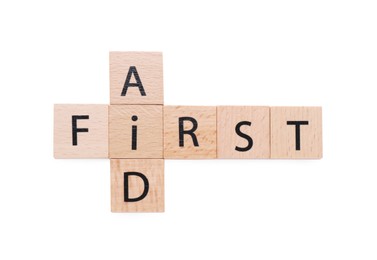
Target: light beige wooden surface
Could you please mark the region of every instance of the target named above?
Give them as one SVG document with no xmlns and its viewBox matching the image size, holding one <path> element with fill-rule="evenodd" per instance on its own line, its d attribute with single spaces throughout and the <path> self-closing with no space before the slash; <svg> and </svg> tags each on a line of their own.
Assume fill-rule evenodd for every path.
<svg viewBox="0 0 377 260">
<path fill-rule="evenodd" d="M 110 52 L 110 104 L 163 104 L 163 69 L 162 52 Z M 135 87 L 129 87 L 125 97 L 121 95 L 130 66 L 135 66 L 147 96 L 142 96 L 140 93 L 139 88 Z M 130 82 L 137 83 L 133 75 Z"/>
<path fill-rule="evenodd" d="M 87 105 L 65 104 L 56 104 L 54 107 L 54 158 L 108 158 L 108 105 Z M 77 144 L 75 147 L 72 142 L 72 115 L 88 115 L 90 119 L 83 119 L 77 120 L 77 128 L 87 128 L 89 132 L 81 132 L 77 133 Z"/>
<path fill-rule="evenodd" d="M 159 105 L 109 105 L 109 158 L 163 158 L 163 106 Z M 132 125 L 137 126 L 137 150 L 132 150 Z M 133 115 L 138 117 L 137 121 L 132 121 Z"/>
<path fill-rule="evenodd" d="M 272 158 L 293 159 L 317 159 L 322 158 L 322 111 L 321 107 L 271 107 L 271 155 Z M 300 138 L 301 146 L 299 151 L 296 150 L 296 144 L 295 125 L 287 125 L 287 121 L 309 121 L 309 125 L 304 125 L 300 126 Z"/>
<path fill-rule="evenodd" d="M 207 159 L 216 158 L 216 107 L 206 106 L 164 106 L 164 158 L 171 159 Z M 196 119 L 198 123 L 198 127 L 195 132 L 199 145 L 198 147 L 194 146 L 192 138 L 188 135 L 184 135 L 184 147 L 179 147 L 179 117 L 192 117 Z M 188 130 L 192 128 L 191 122 L 185 122 L 184 129 Z"/>
<path fill-rule="evenodd" d="M 164 159 L 111 159 L 111 212 L 164 212 Z M 147 177 L 149 184 L 149 191 L 146 197 L 140 201 L 132 202 L 124 202 L 124 172 L 139 172 Z M 135 176 L 131 176 L 128 178 L 129 184 L 129 194 L 130 198 L 137 198 L 144 192 L 144 183 L 141 178 Z"/>
<path fill-rule="evenodd" d="M 237 106 L 217 106 L 217 157 L 223 159 L 231 158 L 235 159 L 270 158 L 270 121 L 269 116 L 270 112 L 269 107 Z M 237 134 L 235 130 L 236 125 L 242 121 L 252 122 L 250 126 L 244 125 L 240 127 L 240 131 L 252 138 L 253 144 L 250 150 L 246 151 L 237 151 L 235 146 L 244 148 L 248 146 L 249 142 L 244 138 Z"/>
</svg>

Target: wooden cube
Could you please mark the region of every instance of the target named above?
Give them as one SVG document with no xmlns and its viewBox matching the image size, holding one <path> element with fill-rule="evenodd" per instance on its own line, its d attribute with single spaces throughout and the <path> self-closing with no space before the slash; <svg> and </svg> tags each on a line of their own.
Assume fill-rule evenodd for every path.
<svg viewBox="0 0 377 260">
<path fill-rule="evenodd" d="M 237 106 L 218 106 L 217 111 L 217 158 L 226 159 L 230 158 L 239 159 L 264 158 L 270 158 L 270 112 L 269 107 Z"/>
<path fill-rule="evenodd" d="M 110 104 L 163 104 L 163 70 L 162 53 L 158 52 L 110 52 Z"/>
<path fill-rule="evenodd" d="M 322 158 L 322 111 L 321 107 L 271 107 L 271 158 L 289 158 L 294 159 L 298 158 L 307 159 L 317 159 Z"/>
<path fill-rule="evenodd" d="M 109 105 L 109 158 L 163 158 L 163 106 L 159 105 Z"/>
<path fill-rule="evenodd" d="M 111 159 L 111 212 L 164 212 L 164 159 Z"/>
<path fill-rule="evenodd" d="M 108 158 L 108 105 L 79 105 L 57 104 L 54 107 L 54 158 Z"/>
<path fill-rule="evenodd" d="M 164 106 L 164 158 L 175 159 L 205 159 L 216 158 L 216 107 L 196 106 Z"/>
</svg>

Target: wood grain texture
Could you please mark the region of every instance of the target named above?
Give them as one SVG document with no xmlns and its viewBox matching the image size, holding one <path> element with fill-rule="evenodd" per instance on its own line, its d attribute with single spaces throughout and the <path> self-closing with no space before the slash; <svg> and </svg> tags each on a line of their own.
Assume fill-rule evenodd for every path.
<svg viewBox="0 0 377 260">
<path fill-rule="evenodd" d="M 292 159 L 317 159 L 322 158 L 322 111 L 321 107 L 271 107 L 271 112 L 270 116 L 271 120 L 271 158 Z M 296 150 L 296 136 L 295 125 L 287 125 L 287 121 L 308 121 L 308 125 L 300 125 L 300 150 Z"/>
<path fill-rule="evenodd" d="M 240 159 L 263 158 L 270 158 L 270 112 L 269 107 L 237 106 L 219 106 L 217 109 L 217 158 L 226 159 Z M 236 150 L 236 147 L 244 148 L 248 146 L 249 141 L 237 134 L 235 129 L 238 123 L 243 121 L 251 122 L 251 125 L 244 125 L 239 128 L 240 131 L 252 138 L 252 145 L 249 151 L 240 151 Z"/>
<path fill-rule="evenodd" d="M 216 158 L 216 107 L 204 106 L 164 106 L 164 158 L 173 159 L 207 159 Z M 198 126 L 195 132 L 199 146 L 194 146 L 192 137 L 186 134 L 184 136 L 184 146 L 180 148 L 179 141 L 179 117 L 191 117 L 196 119 Z M 193 126 L 191 122 L 184 122 L 184 130 L 190 130 Z"/>
<path fill-rule="evenodd" d="M 56 104 L 54 107 L 54 158 L 108 158 L 108 105 L 86 105 Z M 89 132 L 77 132 L 77 144 L 73 146 L 72 116 L 84 115 L 90 117 L 87 119 L 80 119 L 76 120 L 77 124 L 77 128 L 87 128 Z"/>
<path fill-rule="evenodd" d="M 110 104 L 163 104 L 163 61 L 161 52 L 110 52 L 109 59 L 110 57 Z M 125 96 L 121 96 L 124 85 L 130 66 L 135 66 L 136 68 L 146 94 L 145 96 L 141 96 L 139 89 L 136 87 L 130 87 Z M 135 83 L 136 81 L 134 77 L 132 77 L 130 82 Z"/>
<path fill-rule="evenodd" d="M 163 106 L 159 105 L 109 105 L 109 158 L 163 158 Z M 132 127 L 133 125 L 137 127 L 137 150 L 132 150 Z M 132 120 L 132 116 L 137 116 L 137 121 Z"/>
<path fill-rule="evenodd" d="M 164 159 L 111 159 L 111 212 L 164 212 Z M 134 202 L 124 202 L 124 172 L 139 172 L 147 177 L 149 184 L 149 191 L 144 199 Z M 137 198 L 144 192 L 144 184 L 142 179 L 136 176 L 130 176 L 128 179 L 128 192 L 130 198 Z"/>
</svg>

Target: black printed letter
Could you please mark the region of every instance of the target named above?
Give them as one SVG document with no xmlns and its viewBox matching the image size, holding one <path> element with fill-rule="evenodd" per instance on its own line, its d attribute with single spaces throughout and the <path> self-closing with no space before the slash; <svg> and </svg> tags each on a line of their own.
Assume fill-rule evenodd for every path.
<svg viewBox="0 0 377 260">
<path fill-rule="evenodd" d="M 77 128 L 77 120 L 80 119 L 89 119 L 89 115 L 73 115 L 72 118 L 72 144 L 73 146 L 77 146 L 77 133 L 80 132 L 89 132 L 88 128 Z"/>
<path fill-rule="evenodd" d="M 143 199 L 147 196 L 149 189 L 149 182 L 145 175 L 141 174 L 143 173 L 135 172 L 124 172 L 124 201 L 127 202 L 134 202 L 139 201 Z M 142 194 L 139 197 L 135 198 L 129 198 L 129 187 L 128 180 L 129 176 L 133 176 L 131 175 L 140 177 L 143 180 L 144 184 L 144 190 Z"/>
<path fill-rule="evenodd" d="M 132 125 L 132 150 L 137 150 L 137 127 L 136 125 Z M 139 118 L 135 115 L 131 117 L 132 121 L 137 121 L 138 119 Z"/>
<path fill-rule="evenodd" d="M 146 94 L 145 92 L 141 81 L 135 66 L 130 66 L 126 79 L 124 85 L 121 95 L 122 96 L 126 96 L 126 94 L 129 86 L 130 87 L 138 87 L 140 92 L 142 96 L 146 96 Z M 134 75 L 136 82 L 137 83 L 130 83 L 131 78 L 132 74 Z"/>
<path fill-rule="evenodd" d="M 198 126 L 197 120 L 191 117 L 180 117 L 179 120 L 179 146 L 182 147 L 184 146 L 184 134 L 186 134 L 190 135 L 193 141 L 194 146 L 199 146 L 196 135 L 194 133 Z M 190 121 L 193 125 L 193 127 L 189 130 L 184 130 L 184 121 Z"/>
<path fill-rule="evenodd" d="M 296 146 L 296 150 L 300 150 L 301 147 L 300 142 L 300 125 L 308 125 L 309 123 L 309 121 L 287 121 L 287 125 L 295 125 L 295 132 Z"/>
<path fill-rule="evenodd" d="M 245 152 L 251 149 L 253 145 L 253 141 L 251 137 L 250 136 L 245 134 L 241 132 L 240 128 L 244 125 L 251 126 L 251 122 L 247 121 L 242 121 L 238 123 L 235 128 L 236 133 L 241 137 L 245 138 L 248 142 L 248 145 L 245 147 L 240 147 L 236 146 L 235 149 L 236 150 L 240 152 Z"/>
</svg>

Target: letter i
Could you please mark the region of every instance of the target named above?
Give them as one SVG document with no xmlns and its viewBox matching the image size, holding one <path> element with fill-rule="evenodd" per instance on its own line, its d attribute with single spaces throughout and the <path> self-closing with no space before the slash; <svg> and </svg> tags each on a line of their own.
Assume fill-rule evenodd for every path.
<svg viewBox="0 0 377 260">
<path fill-rule="evenodd" d="M 132 150 L 137 150 L 137 127 L 136 125 L 132 125 Z M 135 115 L 131 117 L 132 121 L 137 121 L 138 119 L 139 118 Z"/>
</svg>

